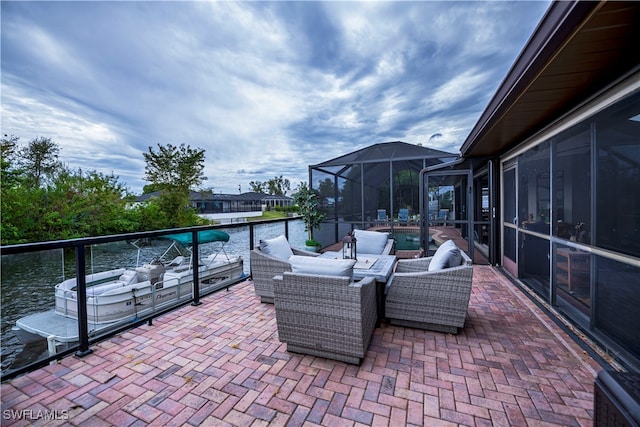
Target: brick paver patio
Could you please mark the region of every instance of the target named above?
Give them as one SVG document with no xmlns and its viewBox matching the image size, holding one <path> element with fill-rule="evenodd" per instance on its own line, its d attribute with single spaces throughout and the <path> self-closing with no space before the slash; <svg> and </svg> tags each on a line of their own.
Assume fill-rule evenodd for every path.
<svg viewBox="0 0 640 427">
<path fill-rule="evenodd" d="M 145 325 L 93 346 L 93 353 L 81 359 L 74 356 L 1 385 L 2 425 L 155 426 L 201 425 L 206 426 L 309 426 L 498 425 L 592 425 L 593 381 L 600 367 L 579 346 L 501 274 L 489 266 L 475 266 L 474 286 L 465 328 L 457 336 L 386 325 L 376 330 L 367 355 L 360 367 L 320 358 L 288 353 L 278 339 L 273 305 L 261 304 L 248 281 L 203 299 L 200 307 L 187 306 L 154 320 L 152 326 Z"/>
</svg>

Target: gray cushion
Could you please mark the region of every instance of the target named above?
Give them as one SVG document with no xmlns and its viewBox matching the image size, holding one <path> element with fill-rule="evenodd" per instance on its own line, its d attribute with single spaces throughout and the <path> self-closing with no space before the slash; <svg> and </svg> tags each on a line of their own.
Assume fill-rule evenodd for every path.
<svg viewBox="0 0 640 427">
<path fill-rule="evenodd" d="M 285 260 L 289 259 L 293 255 L 293 251 L 292 251 L 288 241 L 284 235 L 281 235 L 275 238 L 264 240 L 260 240 L 260 249 L 267 254 L 271 255 L 280 259 Z"/>
<path fill-rule="evenodd" d="M 353 267 L 357 260 L 345 259 L 329 259 L 323 258 L 294 255 L 289 258 L 293 273 L 322 275 L 335 276 L 346 276 L 352 279 L 353 273 Z"/>
<path fill-rule="evenodd" d="M 354 236 L 356 239 L 357 254 L 374 254 L 378 255 L 383 253 L 388 240 L 388 234 L 380 232 L 363 230 L 354 230 Z"/>
<path fill-rule="evenodd" d="M 428 271 L 434 271 L 443 269 L 460 265 L 462 258 L 459 250 L 453 241 L 454 240 L 448 240 L 439 247 L 429 263 Z"/>
</svg>

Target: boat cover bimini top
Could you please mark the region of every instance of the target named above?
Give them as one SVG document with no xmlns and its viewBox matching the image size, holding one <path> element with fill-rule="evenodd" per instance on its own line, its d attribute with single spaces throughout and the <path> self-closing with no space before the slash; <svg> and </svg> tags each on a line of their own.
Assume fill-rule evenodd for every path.
<svg viewBox="0 0 640 427">
<path fill-rule="evenodd" d="M 228 242 L 230 237 L 227 233 L 222 231 L 216 230 L 207 230 L 198 232 L 198 243 L 221 242 Z M 180 233 L 162 236 L 158 238 L 173 240 L 178 242 L 184 246 L 191 246 L 193 243 L 192 236 L 193 238 L 193 232 L 183 232 L 185 233 Z"/>
</svg>

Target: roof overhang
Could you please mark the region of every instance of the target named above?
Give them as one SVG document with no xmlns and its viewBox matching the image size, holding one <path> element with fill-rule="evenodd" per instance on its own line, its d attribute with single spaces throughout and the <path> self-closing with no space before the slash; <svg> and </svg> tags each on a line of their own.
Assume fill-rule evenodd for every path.
<svg viewBox="0 0 640 427">
<path fill-rule="evenodd" d="M 630 72 L 640 64 L 640 47 L 637 43 L 640 35 L 640 2 L 581 1 L 577 2 L 558 1 L 552 4 L 461 148 L 462 156 L 497 156 L 532 136 L 609 86 Z"/>
</svg>

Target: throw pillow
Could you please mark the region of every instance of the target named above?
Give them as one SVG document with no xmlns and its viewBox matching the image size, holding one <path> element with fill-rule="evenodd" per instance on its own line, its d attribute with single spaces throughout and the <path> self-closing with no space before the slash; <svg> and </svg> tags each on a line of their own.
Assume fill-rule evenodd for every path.
<svg viewBox="0 0 640 427">
<path fill-rule="evenodd" d="M 267 254 L 271 255 L 280 259 L 287 260 L 293 255 L 293 251 L 292 251 L 288 241 L 284 235 L 281 235 L 275 238 L 264 240 L 260 240 L 260 249 Z"/>
<path fill-rule="evenodd" d="M 388 241 L 388 234 L 374 231 L 360 230 L 354 230 L 354 236 L 356 239 L 357 254 L 374 254 L 378 255 L 382 254 Z"/>
<path fill-rule="evenodd" d="M 429 264 L 428 271 L 435 271 L 454 266 L 460 265 L 461 259 L 460 251 L 452 240 L 448 240 L 439 247 L 431 260 Z"/>
<path fill-rule="evenodd" d="M 357 260 L 343 259 L 329 259 L 323 258 L 294 255 L 289 258 L 293 273 L 322 275 L 335 276 L 346 276 L 352 279 L 353 273 L 353 268 Z"/>
</svg>

